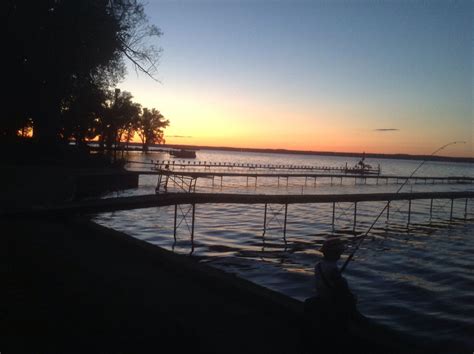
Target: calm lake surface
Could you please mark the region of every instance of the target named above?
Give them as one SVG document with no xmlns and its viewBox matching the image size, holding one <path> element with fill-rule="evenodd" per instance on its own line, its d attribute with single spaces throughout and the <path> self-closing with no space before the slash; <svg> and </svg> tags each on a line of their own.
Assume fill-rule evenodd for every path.
<svg viewBox="0 0 474 354">
<path fill-rule="evenodd" d="M 358 299 L 361 312 L 379 322 L 401 331 L 451 344 L 454 353 L 473 352 L 474 343 L 474 200 L 469 200 L 467 207 L 464 199 L 454 201 L 452 222 L 450 218 L 451 200 L 434 200 L 430 220 L 430 200 L 413 201 L 411 207 L 411 220 L 408 228 L 408 201 L 391 202 L 389 221 L 384 214 L 364 242 L 344 274 Z M 353 228 L 354 205 L 350 203 L 337 203 L 335 211 L 335 230 L 332 229 L 332 204 L 292 204 L 288 206 L 286 241 L 283 236 L 284 206 L 272 204 L 267 207 L 267 230 L 263 236 L 264 205 L 196 204 L 194 243 L 190 240 L 191 213 L 187 205 L 179 207 L 177 238 L 173 239 L 174 207 L 153 208 L 100 214 L 95 217 L 96 222 L 181 254 L 188 254 L 200 261 L 232 273 L 302 301 L 313 295 L 313 267 L 323 256 L 318 250 L 326 237 L 337 234 L 350 240 L 354 237 Z M 198 179 L 195 191 L 219 193 L 294 194 L 336 194 L 396 192 L 401 186 L 368 179 L 367 184 L 352 179 L 336 180 L 332 186 L 328 178 L 307 181 L 303 178 L 290 178 L 288 184 L 282 179 L 279 186 L 276 178 L 259 178 L 256 188 L 254 178 L 247 183 L 246 178 L 224 178 L 221 188 L 220 180 Z M 198 150 L 195 161 L 293 165 L 343 166 L 347 163 L 352 166 L 359 162 L 356 158 Z M 473 164 L 427 161 L 415 176 L 474 176 Z M 380 164 L 383 175 L 410 175 L 422 161 L 379 159 L 369 159 L 365 161 L 373 166 Z M 364 202 L 357 205 L 356 234 L 364 233 L 385 206 L 385 202 Z M 474 184 L 431 184 L 409 183 L 401 191 L 474 191 Z M 157 176 L 140 176 L 139 189 L 111 193 L 107 197 L 154 194 L 157 181 Z M 127 158 L 134 161 L 172 160 L 167 153 L 153 152 L 146 154 L 130 152 Z M 150 165 L 130 164 L 129 169 L 149 169 Z M 179 191 L 181 188 L 170 183 L 168 191 Z M 351 241 L 345 256 L 350 253 Z"/>
</svg>

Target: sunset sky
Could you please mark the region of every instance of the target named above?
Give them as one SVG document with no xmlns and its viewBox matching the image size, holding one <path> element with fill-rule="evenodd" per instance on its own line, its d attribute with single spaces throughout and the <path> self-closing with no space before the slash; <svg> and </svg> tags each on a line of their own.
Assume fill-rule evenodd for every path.
<svg viewBox="0 0 474 354">
<path fill-rule="evenodd" d="M 159 109 L 172 123 L 165 133 L 167 143 L 218 146 L 297 149 L 302 150 L 429 154 L 446 143 L 462 140 L 468 143 L 451 146 L 440 154 L 450 156 L 473 156 L 473 48 L 473 6 L 471 1 L 368 1 L 314 1 L 214 0 L 162 1 L 150 0 L 145 9 L 151 23 L 155 24 L 165 33 L 155 44 L 163 49 L 158 75 L 161 84 L 131 70 L 119 87 L 132 93 L 136 101 L 146 107 Z"/>
</svg>

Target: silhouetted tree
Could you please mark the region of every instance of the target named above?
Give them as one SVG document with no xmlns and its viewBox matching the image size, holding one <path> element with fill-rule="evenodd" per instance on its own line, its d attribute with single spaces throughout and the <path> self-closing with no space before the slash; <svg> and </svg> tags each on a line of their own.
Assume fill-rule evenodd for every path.
<svg viewBox="0 0 474 354">
<path fill-rule="evenodd" d="M 120 128 L 119 133 L 119 139 L 121 142 L 125 142 L 126 147 L 128 148 L 130 143 L 133 139 L 135 135 L 136 130 L 135 129 L 137 117 L 136 116 L 134 120 L 127 123 L 124 126 Z"/>
<path fill-rule="evenodd" d="M 139 118 L 141 111 L 141 106 L 138 104 L 132 101 L 133 96 L 129 92 L 125 91 L 121 92 L 118 88 L 113 91 L 109 91 L 108 98 L 104 103 L 103 109 L 99 121 L 99 128 L 100 140 L 102 147 L 104 144 L 108 151 L 111 151 L 113 147 L 119 143 L 124 133 L 125 132 L 135 125 Z"/>
<path fill-rule="evenodd" d="M 115 85 L 125 74 L 124 56 L 134 63 L 136 69 L 153 76 L 160 51 L 146 44 L 146 38 L 162 34 L 157 28 L 148 24 L 142 4 L 137 0 L 7 0 L 3 7 L 2 23 L 6 25 L 3 47 L 8 51 L 3 55 L 5 72 L 3 77 L 10 105 L 3 111 L 0 132 L 3 137 L 16 133 L 19 125 L 31 118 L 34 128 L 34 137 L 44 141 L 56 140 L 60 135 L 63 121 L 68 115 L 63 114 L 65 110 L 75 110 L 67 104 L 81 99 L 72 97 L 78 95 L 77 88 L 84 82 L 91 82 L 104 89 Z"/>
<path fill-rule="evenodd" d="M 90 81 L 83 84 L 75 90 L 74 94 L 67 98 L 61 113 L 62 123 L 62 130 L 61 135 L 64 140 L 69 141 L 72 137 L 78 145 L 85 145 L 87 140 L 91 140 L 97 137 L 99 133 L 99 127 L 101 116 L 104 111 L 104 107 L 107 97 L 105 92 L 93 82 Z"/>
<path fill-rule="evenodd" d="M 163 143 L 165 142 L 163 129 L 169 125 L 169 121 L 157 110 L 153 108 L 153 109 L 144 108 L 142 113 L 137 121 L 136 130 L 142 142 L 142 151 L 148 151 L 150 144 Z"/>
</svg>

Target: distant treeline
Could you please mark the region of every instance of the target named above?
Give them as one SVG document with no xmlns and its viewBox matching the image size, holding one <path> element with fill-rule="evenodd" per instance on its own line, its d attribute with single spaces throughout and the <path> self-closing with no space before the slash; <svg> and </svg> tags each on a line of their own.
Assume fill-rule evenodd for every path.
<svg viewBox="0 0 474 354">
<path fill-rule="evenodd" d="M 474 163 L 474 158 L 466 157 L 457 157 L 421 155 L 399 154 L 364 153 L 348 152 L 339 152 L 317 151 L 296 150 L 276 149 L 246 148 L 222 147 L 201 146 L 193 145 L 185 145 L 168 144 L 164 145 L 158 145 L 155 147 L 164 148 L 162 147 L 181 149 L 190 149 L 197 150 L 202 149 L 227 151 L 250 152 L 261 153 L 284 154 L 309 155 L 328 156 L 335 156 L 361 158 L 365 154 L 366 158 L 394 159 L 411 160 L 425 160 L 430 161 L 451 162 L 470 163 Z"/>
</svg>

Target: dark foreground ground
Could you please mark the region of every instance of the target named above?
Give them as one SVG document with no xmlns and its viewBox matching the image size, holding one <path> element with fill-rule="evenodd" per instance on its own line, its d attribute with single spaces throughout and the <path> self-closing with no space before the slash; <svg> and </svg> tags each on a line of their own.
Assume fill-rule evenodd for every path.
<svg viewBox="0 0 474 354">
<path fill-rule="evenodd" d="M 311 333 L 311 344 L 304 340 L 305 324 L 301 316 L 301 303 L 206 266 L 184 256 L 179 256 L 119 233 L 82 220 L 26 219 L 0 220 L 0 267 L 2 283 L 0 310 L 0 353 L 148 353 L 190 352 L 203 353 L 336 353 L 360 351 L 366 353 L 406 353 L 435 352 L 422 350 L 421 345 L 403 341 L 395 336 L 389 337 L 378 335 L 376 329 L 365 339 L 338 334 L 328 344 L 318 333 Z"/>
</svg>

